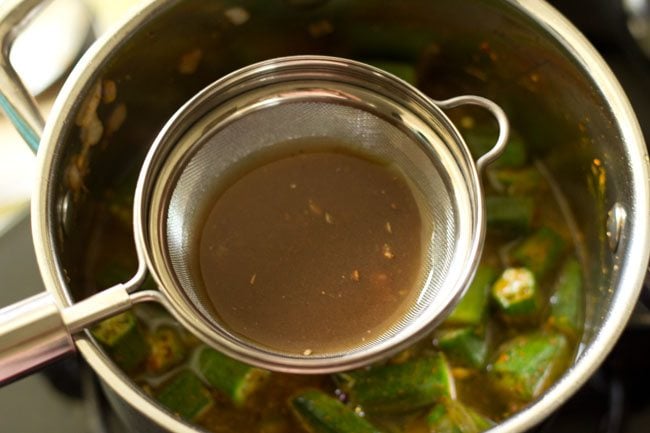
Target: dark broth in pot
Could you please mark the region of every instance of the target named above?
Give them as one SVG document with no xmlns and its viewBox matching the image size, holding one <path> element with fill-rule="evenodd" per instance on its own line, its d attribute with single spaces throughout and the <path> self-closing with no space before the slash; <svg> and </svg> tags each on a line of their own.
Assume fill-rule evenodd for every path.
<svg viewBox="0 0 650 433">
<path fill-rule="evenodd" d="M 404 176 L 394 167 L 365 155 L 334 146 L 326 140 L 310 139 L 307 145 L 298 140 L 285 147 L 290 153 L 270 158 L 251 158 L 232 171 L 231 182 L 220 190 L 202 226 L 199 249 L 199 261 L 205 289 L 217 316 L 231 331 L 274 350 L 307 355 L 342 349 L 369 341 L 385 331 L 412 303 L 421 263 L 421 219 L 417 203 Z"/>
<path fill-rule="evenodd" d="M 535 163 L 522 138 L 515 132 L 503 157 L 489 169 L 486 178 L 487 237 L 483 256 L 473 284 L 455 310 L 431 335 L 394 357 L 365 368 L 334 375 L 300 376 L 273 373 L 236 362 L 201 344 L 158 306 L 144 305 L 107 320 L 91 331 L 115 362 L 154 399 L 178 417 L 217 433 L 311 433 L 315 431 L 423 433 L 437 432 L 447 426 L 464 433 L 482 431 L 513 414 L 540 396 L 568 368 L 581 336 L 585 301 L 582 274 L 570 228 L 570 217 L 562 205 L 562 197 L 540 163 Z M 356 154 L 329 150 L 295 154 L 244 167 L 228 186 L 267 166 L 266 180 L 248 187 L 250 198 L 270 194 L 265 188 L 284 188 L 286 194 L 301 192 L 301 182 L 288 174 L 293 170 L 314 172 L 314 181 L 344 182 L 330 186 L 335 193 L 352 183 L 359 189 L 365 183 L 331 175 L 330 170 L 352 162 L 384 179 L 375 201 L 366 212 L 376 213 L 377 219 L 365 217 L 360 229 L 374 232 L 367 247 L 375 258 L 371 265 L 353 256 L 357 244 L 335 239 L 327 242 L 338 246 L 325 254 L 335 256 L 339 281 L 329 282 L 328 290 L 348 290 L 379 272 L 417 282 L 423 232 L 416 203 L 408 193 L 408 184 L 394 181 L 395 172 L 379 162 Z M 86 265 L 90 289 L 104 288 L 128 279 L 134 270 L 136 258 L 131 237 L 131 202 L 133 183 L 125 182 L 124 188 L 111 190 L 92 210 L 90 244 Z M 279 199 L 268 203 L 283 225 L 286 211 L 290 221 L 303 223 L 308 230 L 330 231 L 348 218 L 328 197 L 311 188 L 295 199 L 295 208 Z M 229 266 L 239 270 L 231 277 L 242 290 L 260 289 L 243 295 L 227 293 L 243 303 L 265 297 L 264 285 L 280 281 L 277 263 L 266 268 L 241 254 Z M 296 334 L 296 344 L 284 348 L 301 353 L 331 341 L 320 322 L 305 315 L 308 327 Z M 479 124 L 461 130 L 471 148 L 478 154 L 485 152 L 481 145 L 493 142 L 488 130 Z M 246 219 L 243 231 L 268 230 L 263 212 L 257 211 L 228 217 Z M 292 246 L 278 241 L 264 253 L 279 261 L 286 257 L 301 261 L 306 255 L 279 250 Z M 357 297 L 360 305 L 384 294 L 375 287 L 372 294 Z M 351 327 L 358 318 L 349 312 L 337 318 Z M 397 301 L 389 312 L 378 312 L 384 319 L 405 307 Z M 252 242 L 263 238 L 264 232 L 245 233 Z M 400 288 L 393 285 L 389 294 L 398 295 Z M 264 249 L 273 243 L 263 242 L 258 247 Z M 264 306 L 250 317 L 263 314 Z M 381 330 L 380 321 L 370 325 Z M 317 273 L 328 269 L 315 266 Z M 275 325 L 272 318 L 264 327 Z M 312 235 L 300 237 L 308 242 Z"/>
</svg>

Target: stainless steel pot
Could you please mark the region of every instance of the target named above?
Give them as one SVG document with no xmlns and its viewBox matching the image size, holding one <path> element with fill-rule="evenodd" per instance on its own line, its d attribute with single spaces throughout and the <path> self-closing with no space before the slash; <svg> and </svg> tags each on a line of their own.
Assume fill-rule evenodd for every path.
<svg viewBox="0 0 650 433">
<path fill-rule="evenodd" d="M 91 222 L 83 210 L 109 186 L 116 175 L 140 164 L 149 145 L 171 113 L 199 90 L 227 72 L 262 59 L 297 54 L 323 54 L 361 59 L 395 59 L 414 63 L 429 76 L 422 89 L 437 99 L 464 92 L 487 96 L 506 108 L 512 123 L 532 146 L 532 151 L 545 164 L 568 199 L 565 204 L 575 216 L 575 232 L 588 285 L 585 330 L 573 366 L 544 395 L 516 415 L 494 428 L 493 432 L 522 431 L 541 421 L 577 390 L 604 359 L 624 327 L 639 294 L 649 257 L 650 173 L 647 153 L 636 119 L 618 83 L 601 58 L 572 25 L 545 3 L 537 0 L 403 0 L 399 2 L 324 0 L 214 0 L 153 0 L 134 11 L 130 17 L 95 44 L 76 66 L 59 96 L 43 132 L 38 155 L 40 182 L 33 198 L 32 221 L 37 258 L 46 287 L 63 306 L 85 297 L 84 276 L 79 264 L 90 241 L 80 236 Z M 116 412 L 136 431 L 196 431 L 193 427 L 175 418 L 138 389 L 110 360 L 86 333 L 76 337 L 75 345 L 102 380 Z M 0 78 L 0 105 L 11 110 L 26 139 L 36 144 L 40 129 L 39 117 L 5 61 Z M 0 8 L 5 56 L 14 31 L 8 26 L 19 21 L 41 2 L 37 0 L 5 0 Z M 102 96 L 114 101 L 93 111 Z"/>
</svg>

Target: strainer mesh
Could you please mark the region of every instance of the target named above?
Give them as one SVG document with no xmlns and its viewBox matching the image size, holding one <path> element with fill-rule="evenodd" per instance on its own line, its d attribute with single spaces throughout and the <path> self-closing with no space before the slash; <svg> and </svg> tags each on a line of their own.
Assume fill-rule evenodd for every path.
<svg viewBox="0 0 650 433">
<path fill-rule="evenodd" d="M 223 327 L 215 316 L 200 281 L 196 276 L 201 275 L 196 258 L 189 253 L 198 235 L 197 228 L 212 203 L 202 199 L 213 196 L 222 186 L 219 182 L 234 164 L 265 148 L 294 139 L 323 137 L 348 143 L 352 148 L 394 163 L 407 178 L 420 209 L 423 229 L 423 268 L 419 281 L 421 293 L 405 315 L 383 334 L 358 346 L 344 349 L 346 353 L 358 351 L 390 338 L 414 322 L 423 310 L 429 308 L 436 301 L 451 266 L 457 235 L 457 217 L 455 210 L 453 184 L 449 179 L 449 167 L 443 167 L 441 162 L 422 149 L 427 145 L 425 137 L 418 137 L 397 127 L 399 120 L 389 121 L 359 107 L 334 103 L 301 101 L 264 107 L 210 131 L 201 138 L 198 150 L 193 153 L 180 172 L 169 202 L 165 233 L 169 256 L 169 262 L 177 280 L 200 314 L 216 326 Z M 333 357 L 340 353 L 329 353 L 320 356 Z"/>
</svg>

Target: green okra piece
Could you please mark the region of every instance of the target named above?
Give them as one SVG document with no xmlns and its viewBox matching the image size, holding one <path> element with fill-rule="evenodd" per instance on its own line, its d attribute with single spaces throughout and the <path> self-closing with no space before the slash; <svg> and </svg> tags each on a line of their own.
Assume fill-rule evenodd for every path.
<svg viewBox="0 0 650 433">
<path fill-rule="evenodd" d="M 405 81 L 410 84 L 415 85 L 416 83 L 416 73 L 414 65 L 409 63 L 393 61 L 364 61 L 368 64 L 374 66 L 387 72 Z"/>
<path fill-rule="evenodd" d="M 132 371 L 142 364 L 148 356 L 149 348 L 144 336 L 140 329 L 137 319 L 131 311 L 127 311 L 104 320 L 91 329 L 91 333 L 100 344 L 104 347 L 111 358 L 123 369 L 127 371 Z"/>
<path fill-rule="evenodd" d="M 499 311 L 504 318 L 513 320 L 528 319 L 533 319 L 538 315 L 542 307 L 541 298 L 536 278 L 532 271 L 523 267 L 518 268 L 509 268 L 505 270 L 492 286 L 491 293 L 493 299 Z"/>
<path fill-rule="evenodd" d="M 531 228 L 535 211 L 535 204 L 533 198 L 526 196 L 486 196 L 486 220 L 488 228 L 505 232 L 521 233 L 527 231 Z"/>
<path fill-rule="evenodd" d="M 295 395 L 290 400 L 290 405 L 292 412 L 305 430 L 310 433 L 380 433 L 379 430 L 372 425 L 365 419 L 356 414 L 352 409 L 346 406 L 339 400 L 330 396 L 319 390 L 308 390 Z"/>
<path fill-rule="evenodd" d="M 448 329 L 438 329 L 434 334 L 434 339 L 435 343 L 447 356 L 452 363 L 467 367 L 480 369 L 484 366 L 487 360 L 488 352 L 488 342 L 485 333 L 481 334 L 475 327 L 467 327 Z"/>
<path fill-rule="evenodd" d="M 352 403 L 361 405 L 366 412 L 383 413 L 393 413 L 413 410 L 427 406 L 435 402 L 439 398 L 444 396 L 455 397 L 455 384 L 447 361 L 442 352 L 424 355 L 400 364 L 388 364 L 354 371 L 339 375 L 342 380 L 342 387 L 348 394 Z"/>
<path fill-rule="evenodd" d="M 495 422 L 464 405 L 461 402 L 447 398 L 443 398 L 427 414 L 426 420 L 429 431 L 437 433 L 480 433 L 496 425 Z"/>
<path fill-rule="evenodd" d="M 161 327 L 147 335 L 147 339 L 150 349 L 146 364 L 147 369 L 150 373 L 159 374 L 167 371 L 183 362 L 187 354 L 187 349 L 178 332 L 170 327 Z"/>
<path fill-rule="evenodd" d="M 253 367 L 228 357 L 211 348 L 205 347 L 200 350 L 198 358 L 198 369 L 208 383 L 231 399 L 236 406 L 243 406 L 249 398 L 266 380 L 270 376 L 268 371 Z"/>
<path fill-rule="evenodd" d="M 489 171 L 488 176 L 499 189 L 499 190 L 508 195 L 520 195 L 533 193 L 544 189 L 546 184 L 542 175 L 536 167 L 532 166 L 522 168 L 508 168 L 494 169 Z"/>
<path fill-rule="evenodd" d="M 539 280 L 543 280 L 558 264 L 565 248 L 565 242 L 556 232 L 547 227 L 542 227 L 522 241 L 514 250 L 511 257 L 518 263 L 530 269 Z"/>
<path fill-rule="evenodd" d="M 566 261 L 561 269 L 555 286 L 555 290 L 550 300 L 551 307 L 551 311 L 549 320 L 550 324 L 560 331 L 573 338 L 577 338 L 581 328 L 583 313 L 583 286 L 582 271 L 579 263 L 573 256 Z"/>
<path fill-rule="evenodd" d="M 528 157 L 525 143 L 518 134 L 512 132 L 502 154 L 491 164 L 491 168 L 518 168 L 523 166 L 527 163 Z M 462 134 L 469 148 L 472 155 L 476 158 L 478 158 L 486 153 L 494 147 L 497 137 L 497 132 L 489 130 L 480 126 L 470 129 L 463 129 Z"/>
<path fill-rule="evenodd" d="M 477 270 L 473 281 L 461 300 L 444 322 L 444 326 L 466 326 L 464 325 L 478 326 L 483 320 L 485 316 L 487 308 L 490 288 L 492 284 L 497 276 L 497 272 L 494 268 L 484 265 L 480 265 Z"/>
<path fill-rule="evenodd" d="M 191 370 L 182 370 L 170 381 L 165 384 L 159 392 L 156 397 L 158 401 L 172 412 L 181 418 L 191 421 L 197 421 L 213 406 L 214 401 L 209 391 L 198 377 Z"/>
<path fill-rule="evenodd" d="M 495 389 L 507 396 L 522 401 L 527 402 L 538 396 L 552 383 L 568 364 L 570 353 L 568 340 L 564 335 L 555 332 L 548 333 L 539 331 L 515 337 L 503 343 L 498 349 L 488 370 L 488 377 Z"/>
</svg>

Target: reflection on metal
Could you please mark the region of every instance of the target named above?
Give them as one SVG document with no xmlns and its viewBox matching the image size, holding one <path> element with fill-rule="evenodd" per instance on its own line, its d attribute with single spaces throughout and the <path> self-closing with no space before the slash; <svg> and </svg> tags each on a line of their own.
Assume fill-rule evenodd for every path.
<svg viewBox="0 0 650 433">
<path fill-rule="evenodd" d="M 607 236 L 610 249 L 615 254 L 620 244 L 622 234 L 625 224 L 627 214 L 624 208 L 620 203 L 615 203 L 608 213 L 607 226 Z"/>
</svg>

